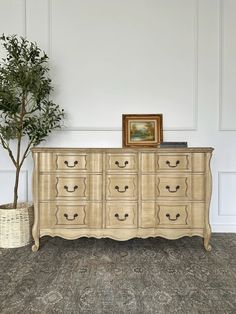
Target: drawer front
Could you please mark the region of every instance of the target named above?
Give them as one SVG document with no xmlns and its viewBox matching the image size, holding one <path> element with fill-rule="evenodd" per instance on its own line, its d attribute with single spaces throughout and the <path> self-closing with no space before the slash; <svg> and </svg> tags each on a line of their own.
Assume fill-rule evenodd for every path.
<svg viewBox="0 0 236 314">
<path fill-rule="evenodd" d="M 157 170 L 179 171 L 180 170 L 191 170 L 191 155 L 189 154 L 174 155 L 170 154 L 165 154 L 167 155 L 158 155 L 157 158 Z"/>
<path fill-rule="evenodd" d="M 177 202 L 173 204 L 172 202 L 167 202 L 159 204 L 155 204 L 154 202 L 143 202 L 141 212 L 141 228 L 181 228 L 183 229 L 188 228 L 195 229 L 193 228 L 202 229 L 204 226 L 204 203 L 185 203 Z"/>
<path fill-rule="evenodd" d="M 168 153 L 170 154 L 161 154 L 147 153 L 143 153 L 141 159 L 141 168 L 142 172 L 147 172 L 168 171 L 191 171 L 192 169 L 192 158 L 191 154 L 177 154 L 179 155 Z"/>
<path fill-rule="evenodd" d="M 180 174 L 175 176 L 169 175 L 162 176 L 150 175 L 142 175 L 141 188 L 141 194 L 143 200 L 152 200 L 160 198 L 164 198 L 167 200 L 174 200 L 182 198 L 184 200 L 204 201 L 205 195 L 205 179 L 204 174 L 182 175 Z"/>
<path fill-rule="evenodd" d="M 73 228 L 102 228 L 102 203 L 88 203 L 90 204 L 82 203 L 76 203 L 74 204 L 70 202 L 69 204 L 63 204 L 41 203 L 40 206 L 40 225 L 41 229 L 52 228 L 68 229 Z"/>
<path fill-rule="evenodd" d="M 123 199 L 136 200 L 137 198 L 137 175 L 129 175 L 125 176 L 119 175 L 108 175 L 107 177 L 106 198 L 108 200 L 119 199 Z"/>
<path fill-rule="evenodd" d="M 156 196 L 158 197 L 173 198 L 191 198 L 191 177 L 187 176 L 179 177 L 180 176 L 173 177 L 157 176 L 156 179 L 156 186 L 157 192 Z"/>
<path fill-rule="evenodd" d="M 102 175 L 91 175 L 63 176 L 61 175 L 59 176 L 51 174 L 51 175 L 44 174 L 40 176 L 39 189 L 39 197 L 40 201 L 44 201 L 60 199 L 66 199 L 95 200 L 102 200 Z"/>
<path fill-rule="evenodd" d="M 88 198 L 89 194 L 89 192 L 87 188 L 88 182 L 88 178 L 86 177 L 74 177 L 70 178 L 66 177 L 57 177 L 56 182 L 56 197 L 68 197 L 75 198 L 73 197 L 82 198 Z"/>
<path fill-rule="evenodd" d="M 167 227 L 186 228 L 190 228 L 191 226 L 191 210 L 189 205 L 157 205 L 157 217 L 159 221 L 159 226 L 162 227 Z"/>
<path fill-rule="evenodd" d="M 187 175 L 186 176 L 182 175 L 170 176 L 142 175 L 142 181 L 141 185 L 142 193 L 142 200 L 152 200 L 160 198 L 171 199 L 175 200 L 179 198 L 186 199 L 192 199 L 192 177 Z"/>
<path fill-rule="evenodd" d="M 106 228 L 137 228 L 137 204 L 135 203 L 109 203 L 109 201 L 106 205 Z"/>
<path fill-rule="evenodd" d="M 106 167 L 108 171 L 117 171 L 121 172 L 132 171 L 137 171 L 137 155 L 135 154 L 107 154 L 106 157 Z"/>
<path fill-rule="evenodd" d="M 60 171 L 73 172 L 101 172 L 102 170 L 102 154 L 94 153 L 89 154 L 83 153 L 80 154 L 76 153 L 65 153 L 61 154 L 49 153 L 41 153 L 39 163 L 41 173 L 42 172 Z"/>
<path fill-rule="evenodd" d="M 146 203 L 142 203 L 141 222 L 141 227 L 146 228 L 191 228 L 191 204 L 183 204 L 179 203 L 175 204 L 164 204 Z"/>
</svg>

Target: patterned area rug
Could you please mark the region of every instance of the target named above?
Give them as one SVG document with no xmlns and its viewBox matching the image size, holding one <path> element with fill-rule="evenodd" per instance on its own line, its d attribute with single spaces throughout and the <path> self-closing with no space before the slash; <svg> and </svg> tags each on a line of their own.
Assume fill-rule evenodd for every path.
<svg viewBox="0 0 236 314">
<path fill-rule="evenodd" d="M 197 237 L 189 238 L 184 238 L 174 241 L 158 238 L 138 239 L 122 242 L 117 242 L 110 239 L 92 239 L 83 238 L 71 241 L 58 238 L 44 237 L 41 241 L 41 249 L 36 253 L 32 253 L 30 246 L 17 249 L 0 249 L 0 313 L 61 313 L 65 314 L 80 313 L 103 314 L 124 313 L 147 314 L 156 313 L 189 313 L 236 314 L 236 234 L 214 234 L 211 241 L 213 248 L 212 252 L 206 252 L 203 248 L 201 239 Z"/>
</svg>

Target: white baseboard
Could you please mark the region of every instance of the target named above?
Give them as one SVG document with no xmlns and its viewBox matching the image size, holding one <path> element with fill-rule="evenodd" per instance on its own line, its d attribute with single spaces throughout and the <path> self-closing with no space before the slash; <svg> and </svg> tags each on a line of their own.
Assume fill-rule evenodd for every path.
<svg viewBox="0 0 236 314">
<path fill-rule="evenodd" d="M 211 224 L 212 230 L 212 232 L 219 233 L 236 233 L 236 224 Z"/>
</svg>

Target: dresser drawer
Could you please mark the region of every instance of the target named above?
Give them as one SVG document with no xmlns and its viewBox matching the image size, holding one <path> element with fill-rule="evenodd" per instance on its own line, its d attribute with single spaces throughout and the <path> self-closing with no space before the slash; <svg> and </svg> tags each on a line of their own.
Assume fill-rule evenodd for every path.
<svg viewBox="0 0 236 314">
<path fill-rule="evenodd" d="M 156 197 L 175 198 L 191 198 L 191 177 L 189 176 L 168 176 L 170 177 L 164 176 L 157 176 L 156 179 Z"/>
<path fill-rule="evenodd" d="M 89 154 L 85 153 L 75 153 L 71 152 L 69 153 L 60 153 L 57 154 L 53 153 L 41 153 L 39 157 L 39 167 L 41 172 L 63 171 L 70 172 L 102 172 L 102 154 L 94 153 Z"/>
<path fill-rule="evenodd" d="M 155 204 L 154 202 L 142 202 L 141 219 L 141 228 L 183 228 L 181 229 L 189 228 L 194 229 L 192 228 L 202 229 L 204 225 L 204 203 L 185 203 L 177 202 L 173 204 L 172 202 L 167 202 L 159 204 Z"/>
<path fill-rule="evenodd" d="M 141 158 L 141 168 L 142 172 L 159 172 L 163 171 L 168 172 L 177 172 L 181 171 L 186 172 L 205 172 L 205 154 L 203 153 L 160 153 L 156 154 L 152 153 L 142 153 Z"/>
<path fill-rule="evenodd" d="M 65 229 L 76 228 L 102 228 L 102 203 L 76 203 L 70 202 L 68 204 L 40 203 L 40 225 L 42 229 L 53 228 L 61 228 Z"/>
<path fill-rule="evenodd" d="M 122 172 L 133 171 L 137 171 L 137 155 L 135 154 L 107 154 L 106 157 L 106 169 L 109 171 L 117 171 Z"/>
<path fill-rule="evenodd" d="M 157 217 L 159 221 L 159 226 L 164 227 L 174 226 L 178 228 L 192 227 L 191 226 L 191 210 L 188 205 L 157 205 Z"/>
<path fill-rule="evenodd" d="M 102 175 L 67 175 L 45 174 L 41 174 L 39 182 L 39 201 L 46 201 L 60 199 L 68 199 L 75 200 L 73 199 L 88 200 L 102 200 Z"/>
<path fill-rule="evenodd" d="M 174 176 L 170 176 L 164 175 L 166 176 L 150 175 L 142 175 L 142 200 L 148 200 L 161 198 L 172 199 L 176 199 L 180 198 L 185 199 L 191 199 L 192 195 L 191 194 L 191 185 L 192 183 L 191 176 L 185 175 L 187 176 L 180 175 Z"/>
<path fill-rule="evenodd" d="M 112 199 L 123 200 L 127 199 L 130 200 L 136 200 L 137 198 L 137 175 L 107 175 L 106 197 L 107 200 L 114 200 Z"/>
<path fill-rule="evenodd" d="M 191 154 L 172 154 L 174 153 L 163 154 L 143 153 L 142 156 L 141 160 L 142 166 L 142 171 L 145 172 L 171 171 L 191 171 L 192 169 Z"/>
<path fill-rule="evenodd" d="M 167 154 L 165 155 L 157 155 L 157 170 L 164 170 L 171 171 L 178 170 L 176 171 L 183 170 L 191 170 L 191 154 L 181 154 L 177 155 L 171 154 Z"/>
<path fill-rule="evenodd" d="M 141 223 L 141 227 L 170 228 L 191 228 L 191 206 L 186 204 L 162 204 L 146 203 L 142 203 Z"/>
<path fill-rule="evenodd" d="M 137 228 L 137 203 L 114 203 L 108 202 L 106 205 L 106 228 Z"/>
<path fill-rule="evenodd" d="M 169 175 L 142 175 L 142 199 L 145 200 L 159 199 L 162 198 L 167 200 L 169 199 L 174 200 L 178 199 L 189 200 L 204 200 L 205 194 L 205 186 L 204 175 L 192 174 L 194 175 L 188 174 L 184 175 L 184 174 Z"/>
</svg>

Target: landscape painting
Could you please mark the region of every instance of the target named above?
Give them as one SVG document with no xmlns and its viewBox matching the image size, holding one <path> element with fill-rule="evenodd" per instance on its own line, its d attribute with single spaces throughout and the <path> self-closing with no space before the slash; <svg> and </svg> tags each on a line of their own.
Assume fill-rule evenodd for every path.
<svg viewBox="0 0 236 314">
<path fill-rule="evenodd" d="M 155 121 L 150 121 L 146 120 L 148 121 L 130 121 L 130 141 L 155 141 Z"/>
<path fill-rule="evenodd" d="M 133 115 L 129 114 L 123 114 L 123 147 L 147 146 L 154 147 L 161 143 L 163 138 L 162 119 L 162 114 L 144 114 L 146 115 L 138 114 Z"/>
</svg>

